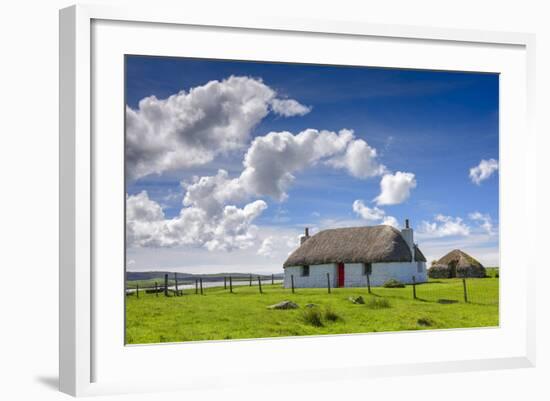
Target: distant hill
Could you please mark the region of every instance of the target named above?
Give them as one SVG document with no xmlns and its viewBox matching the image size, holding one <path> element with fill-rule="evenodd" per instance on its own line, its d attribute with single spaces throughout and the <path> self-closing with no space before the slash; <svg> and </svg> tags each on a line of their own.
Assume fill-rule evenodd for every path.
<svg viewBox="0 0 550 401">
<path fill-rule="evenodd" d="M 205 281 L 219 281 L 226 277 L 230 276 L 236 279 L 243 278 L 241 279 L 248 278 L 252 274 L 254 278 L 258 278 L 258 274 L 250 273 L 229 273 L 200 274 L 182 273 L 178 272 L 177 274 L 178 280 L 193 280 L 201 278 Z M 145 280 L 160 279 L 164 279 L 165 274 L 168 274 L 170 280 L 174 278 L 174 272 L 163 271 L 129 272 L 126 272 L 126 280 L 129 281 Z M 283 279 L 284 275 L 283 273 L 274 274 L 274 279 Z M 259 276 L 263 279 L 271 279 L 271 274 L 264 274 Z"/>
</svg>

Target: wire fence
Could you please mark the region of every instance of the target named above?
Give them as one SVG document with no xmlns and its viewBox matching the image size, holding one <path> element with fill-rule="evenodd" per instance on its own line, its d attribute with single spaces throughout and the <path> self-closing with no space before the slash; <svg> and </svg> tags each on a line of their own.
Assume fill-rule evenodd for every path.
<svg viewBox="0 0 550 401">
<path fill-rule="evenodd" d="M 479 280 L 473 279 L 466 279 L 466 283 L 467 289 L 469 296 L 469 302 L 473 303 L 491 305 L 499 305 L 499 292 L 498 288 L 491 290 L 487 290 L 486 286 L 482 285 L 484 279 Z M 498 280 L 498 278 L 494 278 L 491 280 Z"/>
<path fill-rule="evenodd" d="M 483 305 L 499 305 L 499 292 L 498 285 L 488 285 L 487 280 L 498 280 L 498 276 L 493 278 L 473 278 L 435 279 L 422 283 L 416 283 L 415 277 L 412 278 L 412 284 L 403 285 L 393 288 L 369 286 L 363 289 L 376 296 L 409 299 L 442 304 L 465 303 Z M 269 276 L 259 276 L 255 275 L 234 277 L 230 275 L 216 280 L 204 280 L 200 278 L 192 280 L 178 280 L 176 275 L 171 281 L 166 274 L 163 281 L 161 280 L 141 286 L 138 284 L 126 286 L 126 295 L 139 297 L 140 293 L 169 296 L 178 296 L 194 294 L 204 295 L 207 288 L 211 294 L 239 292 L 238 287 L 257 287 L 253 290 L 262 295 L 267 287 L 269 292 L 275 284 L 282 286 L 277 289 L 287 291 L 293 294 L 306 289 L 295 288 L 293 277 L 289 288 L 284 288 L 282 279 L 273 275 Z M 357 290 L 359 287 L 345 288 L 331 288 L 330 276 L 327 272 L 327 282 L 325 290 L 328 294 L 335 293 L 340 293 L 340 290 Z"/>
<path fill-rule="evenodd" d="M 125 292 L 127 296 L 135 295 L 137 298 L 141 293 L 171 296 L 181 296 L 185 294 L 197 294 L 204 295 L 206 289 L 226 290 L 232 293 L 236 287 L 250 287 L 254 286 L 258 287 L 259 292 L 263 294 L 263 287 L 269 285 L 282 284 L 282 279 L 273 275 L 268 276 L 264 275 L 252 275 L 244 276 L 240 275 L 236 277 L 230 275 L 221 277 L 211 278 L 198 278 L 190 280 L 188 279 L 180 280 L 176 274 L 170 278 L 168 274 L 165 274 L 164 279 L 153 280 L 149 280 L 145 283 L 126 283 L 126 288 Z"/>
<path fill-rule="evenodd" d="M 391 295 L 403 298 L 411 297 L 420 301 L 431 302 L 443 304 L 462 303 L 485 305 L 498 305 L 499 301 L 499 293 L 498 286 L 488 286 L 487 280 L 494 280 L 490 278 L 485 279 L 473 278 L 463 278 L 461 279 L 454 279 L 432 280 L 425 283 L 412 284 L 404 287 L 410 291 L 403 291 L 397 292 L 392 289 L 373 289 L 373 292 L 382 295 Z"/>
</svg>

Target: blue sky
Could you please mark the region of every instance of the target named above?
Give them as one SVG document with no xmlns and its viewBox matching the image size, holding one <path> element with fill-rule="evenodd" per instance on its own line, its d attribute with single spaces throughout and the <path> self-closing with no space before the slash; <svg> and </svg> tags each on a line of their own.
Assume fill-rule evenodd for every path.
<svg viewBox="0 0 550 401">
<path fill-rule="evenodd" d="M 181 271 L 228 270 L 279 271 L 292 243 L 306 225 L 314 230 L 336 226 L 381 224 L 383 219 L 368 218 L 352 205 L 357 201 L 378 216 L 391 216 L 400 224 L 409 217 L 416 232 L 415 239 L 428 257 L 437 258 L 456 247 L 464 249 L 488 265 L 498 265 L 498 74 L 485 74 L 353 67 L 129 56 L 126 61 L 126 103 L 138 122 L 129 125 L 130 145 L 142 172 L 127 179 L 127 194 L 137 207 L 161 208 L 164 221 L 172 230 L 170 240 L 150 238 L 149 233 L 139 231 L 139 239 L 128 245 L 129 270 L 143 270 L 161 268 Z M 243 171 L 243 162 L 255 139 L 285 131 L 294 136 L 308 129 L 325 130 L 338 134 L 343 128 L 354 132 L 350 143 L 363 140 L 370 151 L 375 150 L 375 164 L 383 168 L 365 178 L 347 166 L 334 167 L 343 154 L 335 152 L 289 171 L 294 180 L 284 186 L 284 199 L 252 189 L 247 196 L 228 196 L 220 207 L 233 206 L 240 209 L 256 201 L 265 203 L 244 229 L 238 236 L 246 235 L 246 241 L 225 249 L 216 246 L 210 234 L 200 240 L 172 232 L 177 222 L 167 223 L 179 216 L 183 208 L 198 206 L 191 203 L 181 205 L 187 187 L 203 177 L 215 177 L 219 169 L 227 170 L 227 179 L 236 179 Z M 200 161 L 188 161 L 185 147 L 193 145 L 200 125 L 224 135 L 232 117 L 238 122 L 251 106 L 259 107 L 253 120 L 235 124 L 239 128 L 237 145 L 216 139 L 207 146 L 221 147 Z M 265 114 L 252 96 L 249 104 L 235 106 L 233 92 L 226 92 L 224 83 L 230 76 L 248 78 L 246 85 L 260 83 L 259 96 L 267 107 Z M 385 175 L 395 175 L 398 171 L 414 176 L 404 199 L 387 203 L 374 200 L 381 194 L 381 182 Z M 207 99 L 194 100 L 190 92 L 213 81 L 221 83 Z M 300 107 L 293 112 L 275 112 L 275 98 L 285 102 L 292 98 Z M 207 114 L 220 105 L 213 104 L 218 97 L 231 111 L 222 119 Z M 146 144 L 160 135 L 167 135 L 156 154 L 149 156 Z M 160 223 L 152 225 L 137 221 L 136 230 L 167 231 Z M 158 154 L 182 145 L 178 162 Z M 179 92 L 181 101 L 170 104 L 163 101 Z M 140 108 L 140 100 L 154 95 L 154 101 Z M 231 86 L 233 91 L 243 90 L 240 84 Z M 136 209 L 135 216 L 143 215 L 143 209 Z M 141 194 L 140 203 L 133 198 Z M 258 254 L 259 247 L 268 251 Z M 163 148 L 172 139 L 174 144 Z"/>
</svg>

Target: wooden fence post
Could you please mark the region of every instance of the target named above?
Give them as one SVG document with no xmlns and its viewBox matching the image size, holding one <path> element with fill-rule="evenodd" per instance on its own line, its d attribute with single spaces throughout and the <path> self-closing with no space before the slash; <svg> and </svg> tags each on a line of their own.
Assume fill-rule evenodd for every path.
<svg viewBox="0 0 550 401">
<path fill-rule="evenodd" d="M 178 290 L 178 286 L 177 273 L 174 273 L 175 286 L 175 290 L 176 296 L 179 296 L 180 295 Z"/>
<path fill-rule="evenodd" d="M 327 289 L 329 294 L 331 293 L 330 278 L 330 273 L 327 272 Z"/>
<path fill-rule="evenodd" d="M 463 278 L 463 283 L 464 299 L 465 303 L 468 303 L 467 289 L 466 284 L 466 280 L 467 279 Z"/>
<path fill-rule="evenodd" d="M 296 292 L 295 291 L 294 282 L 294 277 L 295 276 L 291 275 L 291 285 L 292 293 Z"/>
<path fill-rule="evenodd" d="M 228 277 L 224 276 L 224 288 L 226 291 L 227 287 L 227 278 Z"/>
<path fill-rule="evenodd" d="M 249 286 L 252 286 L 252 274 L 250 274 L 249 277 Z"/>
<path fill-rule="evenodd" d="M 158 296 L 158 284 L 155 280 L 155 294 L 157 298 Z"/>
<path fill-rule="evenodd" d="M 232 276 L 229 276 L 229 280 L 230 292 L 233 293 L 232 278 Z"/>
<path fill-rule="evenodd" d="M 415 276 L 412 276 L 413 286 L 413 298 L 416 299 L 417 299 L 416 292 L 416 283 Z"/>
<path fill-rule="evenodd" d="M 200 288 L 200 294 L 203 295 L 204 295 L 203 292 L 203 282 L 202 278 L 203 277 L 199 278 Z"/>
<path fill-rule="evenodd" d="M 139 298 L 139 284 L 136 284 L 136 297 Z"/>
<path fill-rule="evenodd" d="M 371 294 L 370 276 L 370 273 L 367 272 L 367 281 L 368 293 Z"/>
<path fill-rule="evenodd" d="M 258 277 L 259 291 L 261 295 L 263 293 L 262 289 L 261 278 L 259 275 Z"/>
<path fill-rule="evenodd" d="M 274 273 L 273 275 L 272 273 L 271 278 L 272 285 L 274 285 Z"/>
<path fill-rule="evenodd" d="M 167 298 L 168 296 L 168 274 L 165 274 L 164 279 L 164 294 Z"/>
</svg>

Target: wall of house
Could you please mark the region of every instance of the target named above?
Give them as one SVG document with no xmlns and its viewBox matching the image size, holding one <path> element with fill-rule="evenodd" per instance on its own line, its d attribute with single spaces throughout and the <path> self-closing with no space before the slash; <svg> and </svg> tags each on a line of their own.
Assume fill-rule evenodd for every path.
<svg viewBox="0 0 550 401">
<path fill-rule="evenodd" d="M 362 263 L 349 263 L 344 265 L 345 272 L 344 281 L 344 287 L 367 287 L 367 278 L 364 272 L 364 267 Z"/>
<path fill-rule="evenodd" d="M 428 279 L 427 271 L 425 262 L 393 262 L 389 263 L 373 263 L 370 278 L 371 286 L 382 286 L 388 279 L 395 279 L 404 283 L 412 283 L 412 277 L 415 276 L 416 283 L 426 282 Z M 302 276 L 302 266 L 290 266 L 285 268 L 284 287 L 291 288 L 291 275 L 294 275 L 294 284 L 295 288 L 326 288 L 327 284 L 327 273 L 330 274 L 331 287 L 337 287 L 337 264 L 324 264 L 322 265 L 310 265 L 310 276 Z M 349 263 L 345 265 L 345 274 L 344 287 L 367 287 L 367 278 L 364 272 L 364 268 L 362 263 Z"/>
<path fill-rule="evenodd" d="M 391 263 L 376 263 L 372 264 L 372 273 L 370 276 L 370 282 L 371 286 L 381 286 L 388 280 L 392 278 L 404 283 L 412 283 L 412 276 L 414 276 L 417 283 L 422 282 L 426 282 L 428 279 L 425 262 L 393 262 Z M 345 265 L 345 287 L 367 287 L 367 278 L 364 272 L 364 268 L 362 263 L 349 263 Z"/>
<path fill-rule="evenodd" d="M 294 284 L 295 288 L 327 288 L 327 273 L 330 273 L 331 288 L 336 287 L 336 264 L 323 264 L 321 265 L 314 265 L 310 266 L 310 272 L 309 276 L 302 276 L 302 266 L 290 266 L 285 268 L 284 283 L 284 288 L 291 288 L 291 276 L 294 275 Z"/>
<path fill-rule="evenodd" d="M 412 277 L 415 276 L 416 283 L 425 282 L 428 280 L 427 271 L 425 262 L 393 262 L 389 263 L 374 263 L 372 266 L 372 273 L 370 277 L 371 286 L 380 286 L 390 279 L 395 279 L 405 284 L 412 283 Z"/>
</svg>

